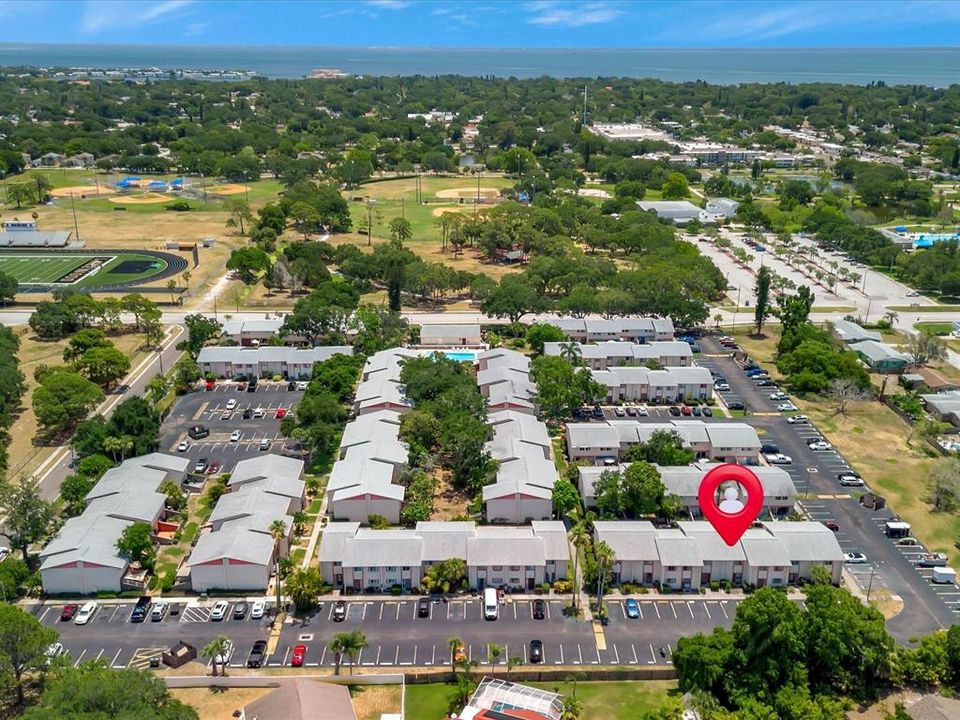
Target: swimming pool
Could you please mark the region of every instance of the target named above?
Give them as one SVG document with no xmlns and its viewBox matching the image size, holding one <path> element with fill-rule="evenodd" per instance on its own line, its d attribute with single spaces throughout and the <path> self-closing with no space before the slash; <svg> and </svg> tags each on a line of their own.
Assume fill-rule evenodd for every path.
<svg viewBox="0 0 960 720">
<path fill-rule="evenodd" d="M 476 362 L 477 355 L 477 351 L 442 350 L 444 351 L 440 351 L 444 356 L 451 360 L 459 361 Z"/>
</svg>

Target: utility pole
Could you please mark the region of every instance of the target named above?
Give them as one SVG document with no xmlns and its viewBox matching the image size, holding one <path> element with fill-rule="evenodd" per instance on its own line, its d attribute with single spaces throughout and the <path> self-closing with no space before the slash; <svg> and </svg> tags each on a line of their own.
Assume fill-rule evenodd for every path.
<svg viewBox="0 0 960 720">
<path fill-rule="evenodd" d="M 72 191 L 70 194 L 72 212 L 75 228 L 75 234 L 78 241 L 80 240 L 80 236 L 76 211 L 75 206 L 75 196 Z"/>
<path fill-rule="evenodd" d="M 586 128 L 587 122 L 587 85 L 584 86 L 583 99 L 582 122 L 582 126 Z"/>
</svg>

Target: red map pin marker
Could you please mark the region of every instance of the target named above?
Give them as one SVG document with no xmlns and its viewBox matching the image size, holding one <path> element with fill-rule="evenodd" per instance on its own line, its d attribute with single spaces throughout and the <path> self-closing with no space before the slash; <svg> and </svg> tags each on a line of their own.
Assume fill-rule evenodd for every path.
<svg viewBox="0 0 960 720">
<path fill-rule="evenodd" d="M 709 471 L 704 477 L 699 487 L 698 498 L 701 511 L 728 546 L 733 546 L 738 542 L 745 531 L 759 515 L 763 504 L 763 493 L 762 486 L 757 476 L 745 466 L 734 464 L 723 464 Z M 726 512 L 718 506 L 716 498 L 717 489 L 723 483 L 732 481 L 736 482 L 743 488 L 747 495 L 745 502 L 733 501 L 743 508 L 733 512 Z"/>
</svg>

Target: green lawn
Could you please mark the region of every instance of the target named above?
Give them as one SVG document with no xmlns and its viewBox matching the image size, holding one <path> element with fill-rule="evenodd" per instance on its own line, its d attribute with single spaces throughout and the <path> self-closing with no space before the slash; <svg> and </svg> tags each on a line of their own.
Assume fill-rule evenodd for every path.
<svg viewBox="0 0 960 720">
<path fill-rule="evenodd" d="M 940 335 L 950 334 L 952 332 L 953 328 L 951 323 L 941 322 L 924 322 L 922 323 L 917 323 L 914 327 L 917 329 L 931 334 Z"/>
<path fill-rule="evenodd" d="M 577 683 L 577 696 L 584 706 L 581 716 L 585 720 L 633 720 L 645 712 L 655 710 L 678 700 L 678 691 L 674 681 L 619 681 L 587 682 Z M 408 685 L 406 689 L 406 720 L 441 720 L 446 717 L 454 690 L 453 684 Z M 572 694 L 573 688 L 572 683 L 558 682 L 533 682 L 525 684 L 565 695 Z"/>
</svg>

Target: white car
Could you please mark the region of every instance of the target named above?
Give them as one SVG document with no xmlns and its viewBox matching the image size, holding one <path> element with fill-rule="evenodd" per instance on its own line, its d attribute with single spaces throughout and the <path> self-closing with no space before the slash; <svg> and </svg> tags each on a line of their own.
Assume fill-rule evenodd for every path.
<svg viewBox="0 0 960 720">
<path fill-rule="evenodd" d="M 787 417 L 787 422 L 790 424 L 809 424 L 809 418 L 805 415 L 796 415 Z"/>
<path fill-rule="evenodd" d="M 238 402 L 234 399 L 230 399 L 227 403 L 226 405 L 226 409 L 231 411 L 236 407 L 237 403 Z"/>
<path fill-rule="evenodd" d="M 916 291 L 913 291 L 906 293 L 906 297 L 919 297 L 920 293 Z"/>
<path fill-rule="evenodd" d="M 50 645 L 45 652 L 46 659 L 46 663 L 48 666 L 57 658 L 65 653 L 65 648 L 61 643 L 57 642 Z"/>
<path fill-rule="evenodd" d="M 230 442 L 238 442 L 240 439 L 242 434 L 240 430 L 238 429 L 232 432 L 230 436 Z"/>
<path fill-rule="evenodd" d="M 811 450 L 818 451 L 828 451 L 832 449 L 832 445 L 824 440 L 820 439 L 814 439 L 807 442 L 808 446 Z"/>
<path fill-rule="evenodd" d="M 169 604 L 165 601 L 158 601 L 153 604 L 151 612 L 151 622 L 158 622 L 162 621 L 166 613 Z"/>
<path fill-rule="evenodd" d="M 636 407 L 637 415 L 643 417 L 647 417 L 649 414 L 648 410 L 646 406 L 641 405 Z"/>
<path fill-rule="evenodd" d="M 777 410 L 780 412 L 793 412 L 798 410 L 799 408 L 790 402 L 785 402 L 777 405 Z"/>
<path fill-rule="evenodd" d="M 264 600 L 260 599 L 261 600 L 255 600 L 251 605 L 251 610 L 250 615 L 251 619 L 260 619 L 264 616 L 266 605 Z"/>
<path fill-rule="evenodd" d="M 838 474 L 838 481 L 841 486 L 854 487 L 860 487 L 864 486 L 864 481 L 857 473 L 848 472 Z"/>
<path fill-rule="evenodd" d="M 306 390 L 308 386 L 308 382 L 304 381 L 299 381 L 296 385 L 296 389 L 299 391 L 304 391 Z"/>
<path fill-rule="evenodd" d="M 77 625 L 86 625 L 90 621 L 97 610 L 97 603 L 93 601 L 89 601 L 81 606 L 74 619 L 74 623 Z"/>
<path fill-rule="evenodd" d="M 867 563 L 867 558 L 865 554 L 857 552 L 851 552 L 849 553 L 844 553 L 844 562 L 848 564 L 863 564 Z"/>
<path fill-rule="evenodd" d="M 781 453 L 773 453 L 765 455 L 765 458 L 770 465 L 787 465 L 792 464 L 792 459 L 791 457 Z"/>
<path fill-rule="evenodd" d="M 778 401 L 784 401 L 789 399 L 789 396 L 782 392 L 778 391 L 770 394 L 769 397 L 771 400 Z"/>
<path fill-rule="evenodd" d="M 728 383 L 722 382 L 720 383 L 715 383 L 715 390 L 722 392 L 730 391 L 730 387 Z"/>
<path fill-rule="evenodd" d="M 254 410 L 253 414 L 254 418 L 260 418 L 264 417 L 265 412 L 263 408 L 262 407 L 258 407 Z"/>
<path fill-rule="evenodd" d="M 222 621 L 225 617 L 229 608 L 229 602 L 221 600 L 216 603 L 211 611 L 210 618 L 211 621 Z"/>
<path fill-rule="evenodd" d="M 259 444 L 259 450 L 262 451 L 269 450 L 273 441 L 269 438 L 264 437 Z"/>
<path fill-rule="evenodd" d="M 183 440 L 178 444 L 177 449 L 178 452 L 186 452 L 190 449 L 190 444 L 187 440 Z"/>
</svg>

